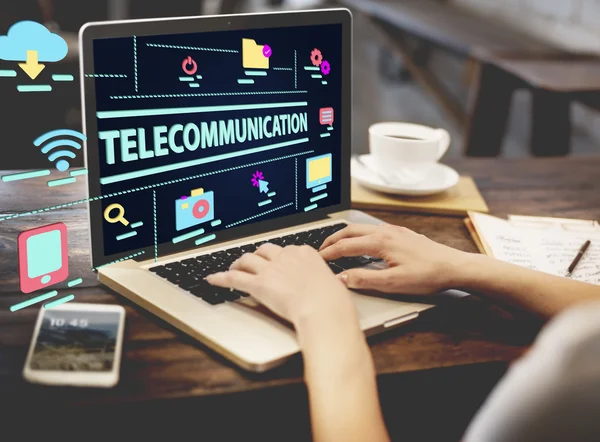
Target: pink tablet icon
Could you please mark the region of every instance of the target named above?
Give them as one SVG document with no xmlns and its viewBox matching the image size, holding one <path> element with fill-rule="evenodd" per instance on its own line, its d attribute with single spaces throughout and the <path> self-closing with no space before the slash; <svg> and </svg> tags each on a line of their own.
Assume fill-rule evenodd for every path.
<svg viewBox="0 0 600 442">
<path fill-rule="evenodd" d="M 69 276 L 67 228 L 63 222 L 53 224 L 35 228 L 21 232 L 18 236 L 18 253 L 20 288 L 23 293 L 29 293 L 63 281 Z"/>
</svg>

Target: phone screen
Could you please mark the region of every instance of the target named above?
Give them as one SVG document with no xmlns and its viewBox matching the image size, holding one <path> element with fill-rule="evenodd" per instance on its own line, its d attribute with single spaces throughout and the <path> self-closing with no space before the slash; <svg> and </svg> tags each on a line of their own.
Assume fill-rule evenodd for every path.
<svg viewBox="0 0 600 442">
<path fill-rule="evenodd" d="M 30 363 L 30 368 L 34 370 L 76 371 L 95 372 L 108 372 L 112 370 L 115 357 L 115 350 L 120 320 L 120 313 L 114 312 L 82 311 L 50 309 L 45 311 L 32 357 Z"/>
<path fill-rule="evenodd" d="M 58 270 L 62 267 L 62 255 L 61 232 L 57 229 L 32 236 L 27 239 L 27 243 L 28 277 L 33 278 L 52 273 Z"/>
</svg>

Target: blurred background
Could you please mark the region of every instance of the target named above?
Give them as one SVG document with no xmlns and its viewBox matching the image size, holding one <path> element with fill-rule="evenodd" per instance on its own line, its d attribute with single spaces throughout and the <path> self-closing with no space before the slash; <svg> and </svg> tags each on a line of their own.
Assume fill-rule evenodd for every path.
<svg viewBox="0 0 600 442">
<path fill-rule="evenodd" d="M 539 156 L 600 154 L 600 65 L 597 59 L 600 52 L 600 0 L 342 0 L 335 2 L 306 0 L 0 0 L 0 34 L 4 35 L 11 24 L 24 19 L 36 20 L 64 36 L 69 44 L 69 55 L 60 62 L 60 73 L 75 75 L 75 81 L 49 94 L 19 94 L 11 82 L 0 82 L 2 150 L 0 170 L 45 167 L 45 160 L 31 143 L 34 138 L 49 130 L 59 128 L 81 129 L 77 36 L 78 29 L 88 21 L 301 9 L 341 6 L 350 8 L 354 15 L 353 152 L 368 151 L 368 126 L 375 122 L 388 120 L 414 122 L 447 129 L 453 137 L 449 156 Z M 0 69 L 8 69 L 9 62 L 0 60 Z"/>
</svg>

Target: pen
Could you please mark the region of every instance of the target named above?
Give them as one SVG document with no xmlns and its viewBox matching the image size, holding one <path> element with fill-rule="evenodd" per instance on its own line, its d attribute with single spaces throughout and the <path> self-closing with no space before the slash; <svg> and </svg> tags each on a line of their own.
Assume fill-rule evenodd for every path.
<svg viewBox="0 0 600 442">
<path fill-rule="evenodd" d="M 581 247 L 578 252 L 576 256 L 568 268 L 567 272 L 566 277 L 570 277 L 572 273 L 583 256 L 591 244 L 591 240 L 587 240 Z"/>
</svg>

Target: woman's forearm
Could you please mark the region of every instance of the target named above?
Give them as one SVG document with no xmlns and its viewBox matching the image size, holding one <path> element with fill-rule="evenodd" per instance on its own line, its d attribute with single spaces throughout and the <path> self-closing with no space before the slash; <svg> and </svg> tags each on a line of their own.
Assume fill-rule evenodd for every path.
<svg viewBox="0 0 600 442">
<path fill-rule="evenodd" d="M 305 367 L 305 378 L 309 395 L 313 437 L 316 442 L 325 441 L 339 441 L 348 442 L 369 440 L 374 442 L 387 441 L 388 437 L 381 413 L 377 389 L 375 372 L 371 355 L 363 333 L 358 326 L 356 315 L 344 315 L 341 311 L 339 316 L 354 319 L 334 322 L 330 316 L 325 322 L 313 317 L 296 325 L 299 340 L 302 348 Z"/>
<path fill-rule="evenodd" d="M 600 287 L 593 285 L 524 268 L 493 259 L 487 256 L 474 254 L 470 256 L 467 262 L 460 264 L 460 268 L 455 271 L 457 279 L 453 285 L 467 291 L 481 294 L 500 303 L 505 303 L 534 313 L 545 318 L 549 318 L 575 304 L 586 300 L 600 299 Z"/>
</svg>

